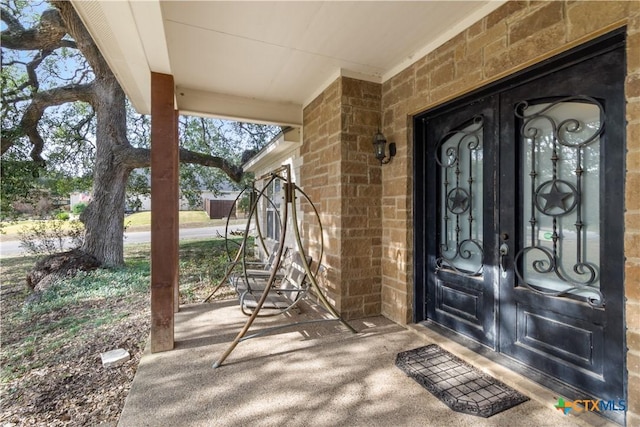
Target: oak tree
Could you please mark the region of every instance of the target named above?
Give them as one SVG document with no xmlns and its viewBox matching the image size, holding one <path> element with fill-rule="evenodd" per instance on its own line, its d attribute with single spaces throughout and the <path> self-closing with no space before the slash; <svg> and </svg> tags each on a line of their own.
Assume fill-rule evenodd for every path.
<svg viewBox="0 0 640 427">
<path fill-rule="evenodd" d="M 65 156 L 74 156 L 75 168 L 92 174 L 92 201 L 80 217 L 86 229 L 82 251 L 94 256 L 103 266 L 118 266 L 123 264 L 123 228 L 127 182 L 133 170 L 150 166 L 150 152 L 147 131 L 132 133 L 132 129 L 145 124 L 127 122 L 127 99 L 113 73 L 70 3 L 66 1 L 50 1 L 51 9 L 42 7 L 30 23 L 21 3 L 4 1 L 0 7 L 2 23 L 2 144 L 3 173 L 9 181 L 11 173 L 35 174 L 34 167 L 45 168 L 55 152 L 50 145 L 60 144 L 66 147 Z M 234 181 L 241 181 L 242 171 L 235 160 L 215 153 L 211 148 L 212 130 L 199 118 L 181 118 L 181 132 L 186 136 L 200 132 L 200 151 L 184 148 L 181 143 L 180 162 L 218 170 Z M 240 131 L 257 133 L 261 141 L 274 135 L 274 128 L 236 124 Z M 28 164 L 19 156 L 28 154 Z M 217 135 L 224 133 L 224 129 L 218 129 Z M 21 180 L 15 179 L 17 186 Z"/>
</svg>

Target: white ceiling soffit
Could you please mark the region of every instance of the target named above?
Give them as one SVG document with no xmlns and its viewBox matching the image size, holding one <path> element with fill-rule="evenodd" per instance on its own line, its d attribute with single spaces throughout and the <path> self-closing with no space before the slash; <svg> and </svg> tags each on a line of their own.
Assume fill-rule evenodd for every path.
<svg viewBox="0 0 640 427">
<path fill-rule="evenodd" d="M 161 73 L 171 74 L 170 66 L 161 14 L 160 3 L 156 1 L 116 1 L 72 0 L 73 5 L 136 110 L 144 114 L 150 114 L 150 70 Z"/>
<path fill-rule="evenodd" d="M 73 3 L 138 111 L 148 113 L 150 109 L 149 71 L 173 74 L 177 88 L 177 104 L 180 112 L 299 126 L 302 120 L 302 108 L 338 76 L 343 75 L 376 82 L 383 82 L 503 4 L 504 0 L 488 1 L 255 1 L 78 1 Z"/>
</svg>

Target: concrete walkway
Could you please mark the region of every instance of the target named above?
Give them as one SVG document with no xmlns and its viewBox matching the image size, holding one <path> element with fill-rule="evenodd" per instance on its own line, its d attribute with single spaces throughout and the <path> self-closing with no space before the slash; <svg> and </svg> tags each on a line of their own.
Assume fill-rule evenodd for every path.
<svg viewBox="0 0 640 427">
<path fill-rule="evenodd" d="M 240 343 L 221 368 L 213 369 L 212 365 L 225 350 L 246 321 L 233 299 L 209 304 L 184 306 L 176 317 L 176 347 L 173 351 L 143 356 L 118 425 L 122 427 L 161 426 L 495 426 L 600 426 L 609 424 L 602 418 L 586 412 L 579 416 L 564 415 L 553 407 L 558 398 L 549 391 L 477 355 L 464 354 L 465 349 L 422 327 L 404 328 L 382 317 L 369 318 L 351 322 L 360 334 L 353 335 L 336 321 L 282 330 Z M 396 353 L 436 342 L 529 396 L 531 400 L 487 419 L 454 412 L 394 366 Z M 310 306 L 304 306 L 301 313 L 258 319 L 251 330 L 292 321 L 318 318 L 319 314 Z"/>
</svg>

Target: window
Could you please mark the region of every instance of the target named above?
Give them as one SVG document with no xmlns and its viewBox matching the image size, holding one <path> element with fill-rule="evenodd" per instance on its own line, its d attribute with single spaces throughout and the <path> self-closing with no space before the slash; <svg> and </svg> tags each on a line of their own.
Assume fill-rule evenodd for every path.
<svg viewBox="0 0 640 427">
<path fill-rule="evenodd" d="M 266 197 L 264 201 L 266 205 L 266 234 L 267 238 L 275 240 L 280 240 L 281 220 L 280 210 L 282 198 L 282 187 L 280 179 L 274 179 L 269 185 L 266 191 Z"/>
</svg>

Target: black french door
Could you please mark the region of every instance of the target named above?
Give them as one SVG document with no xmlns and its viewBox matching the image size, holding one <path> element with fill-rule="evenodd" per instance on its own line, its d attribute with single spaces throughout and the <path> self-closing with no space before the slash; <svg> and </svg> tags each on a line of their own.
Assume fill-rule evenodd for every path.
<svg viewBox="0 0 640 427">
<path fill-rule="evenodd" d="M 432 220 L 426 222 L 426 236 L 437 236 L 426 239 L 428 255 L 426 297 L 428 318 L 495 349 L 497 335 L 496 324 L 497 302 L 496 269 L 489 267 L 497 262 L 493 249 L 496 243 L 494 231 L 497 217 L 494 190 L 497 184 L 497 119 L 498 105 L 496 96 L 476 100 L 468 105 L 425 119 L 426 155 L 426 182 L 430 183 L 429 194 L 425 199 L 426 211 L 433 215 Z"/>
<path fill-rule="evenodd" d="M 511 81 L 484 93 L 416 117 L 415 176 L 415 267 L 416 321 L 429 320 L 455 331 L 544 374 L 602 400 L 624 399 L 625 365 L 623 272 L 624 262 L 624 156 L 625 150 L 624 81 L 625 69 L 624 42 L 609 43 L 598 52 L 574 56 L 534 74 L 528 73 L 522 82 Z"/>
</svg>

